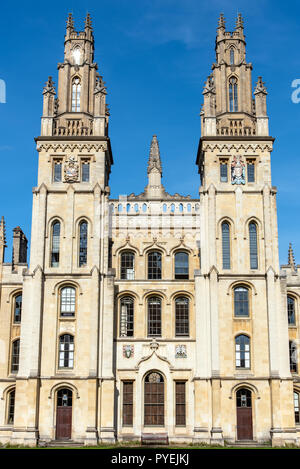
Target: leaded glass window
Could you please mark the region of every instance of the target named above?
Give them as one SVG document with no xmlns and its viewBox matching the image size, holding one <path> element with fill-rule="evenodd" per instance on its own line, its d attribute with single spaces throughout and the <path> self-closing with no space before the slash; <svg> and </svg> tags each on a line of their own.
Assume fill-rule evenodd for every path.
<svg viewBox="0 0 300 469">
<path fill-rule="evenodd" d="M 81 174 L 82 182 L 89 182 L 90 178 L 90 165 L 89 161 L 83 161 L 81 165 Z"/>
<path fill-rule="evenodd" d="M 14 309 L 13 322 L 16 323 L 21 323 L 22 302 L 22 294 L 18 294 L 20 295 L 15 296 L 14 301 Z"/>
<path fill-rule="evenodd" d="M 12 424 L 14 423 L 14 419 L 15 401 L 15 388 L 8 393 L 8 401 L 7 418 L 7 422 L 8 424 Z"/>
<path fill-rule="evenodd" d="M 189 299 L 185 297 L 179 297 L 175 299 L 175 335 L 178 336 L 188 336 L 189 334 Z"/>
<path fill-rule="evenodd" d="M 223 221 L 222 226 L 222 253 L 223 265 L 223 269 L 229 269 L 231 268 L 230 255 L 230 228 L 229 223 Z"/>
<path fill-rule="evenodd" d="M 79 226 L 79 267 L 85 266 L 87 263 L 87 252 L 88 232 L 88 224 L 86 221 L 82 221 Z"/>
<path fill-rule="evenodd" d="M 289 341 L 289 349 L 290 367 L 290 371 L 294 373 L 297 373 L 298 371 L 298 367 L 297 348 L 295 342 L 291 341 Z"/>
<path fill-rule="evenodd" d="M 128 280 L 134 280 L 135 276 L 134 266 L 135 254 L 129 251 L 126 251 L 121 254 L 121 279 Z"/>
<path fill-rule="evenodd" d="M 60 315 L 66 317 L 72 317 L 75 315 L 76 289 L 68 286 L 61 289 L 61 294 L 60 311 Z"/>
<path fill-rule="evenodd" d="M 288 320 L 288 324 L 291 325 L 295 325 L 296 322 L 295 317 L 295 299 L 289 296 L 287 298 L 287 302 Z"/>
<path fill-rule="evenodd" d="M 148 336 L 161 336 L 161 299 L 158 297 L 151 297 L 148 301 Z"/>
<path fill-rule="evenodd" d="M 63 334 L 65 335 L 60 336 L 59 343 L 59 368 L 73 368 L 74 364 L 74 338 L 73 336 L 68 334 Z"/>
<path fill-rule="evenodd" d="M 300 423 L 299 406 L 299 394 L 298 392 L 294 392 L 294 409 L 295 419 L 295 423 L 298 424 Z"/>
<path fill-rule="evenodd" d="M 224 161 L 223 160 L 220 164 L 220 181 L 223 182 L 228 182 L 228 163 Z"/>
<path fill-rule="evenodd" d="M 58 267 L 59 265 L 60 245 L 60 222 L 56 221 L 55 221 L 52 226 L 52 238 L 51 259 L 51 267 Z"/>
<path fill-rule="evenodd" d="M 12 348 L 11 367 L 11 372 L 13 373 L 17 373 L 19 369 L 19 364 L 20 346 L 20 340 L 18 339 L 12 343 Z"/>
<path fill-rule="evenodd" d="M 258 256 L 257 235 L 257 227 L 255 223 L 251 222 L 249 225 L 249 239 L 250 259 L 250 268 L 253 269 L 257 269 L 258 267 Z"/>
<path fill-rule="evenodd" d="M 175 279 L 188 279 L 189 277 L 189 257 L 187 253 L 183 252 L 177 252 L 175 255 Z"/>
<path fill-rule="evenodd" d="M 61 182 L 62 180 L 62 161 L 60 160 L 55 160 L 54 163 L 54 168 L 53 181 L 56 182 Z"/>
<path fill-rule="evenodd" d="M 150 252 L 148 255 L 148 279 L 152 279 L 156 280 L 157 279 L 161 279 L 162 271 L 162 262 L 161 253 L 159 252 Z"/>
<path fill-rule="evenodd" d="M 236 317 L 243 316 L 248 317 L 249 315 L 249 291 L 246 287 L 239 286 L 234 289 L 234 314 Z"/>
<path fill-rule="evenodd" d="M 77 76 L 76 78 L 74 78 L 72 85 L 72 112 L 80 112 L 80 105 L 81 85 L 80 80 Z"/>
<path fill-rule="evenodd" d="M 237 368 L 250 368 L 250 340 L 248 336 L 244 335 L 240 335 L 236 337 L 235 342 L 236 367 Z"/>
<path fill-rule="evenodd" d="M 134 334 L 134 301 L 132 297 L 123 297 L 120 302 L 120 336 L 125 337 L 132 337 Z"/>
<path fill-rule="evenodd" d="M 247 178 L 248 182 L 255 182 L 255 166 L 254 162 L 249 162 L 251 161 L 247 162 Z"/>
<path fill-rule="evenodd" d="M 229 79 L 229 104 L 230 112 L 237 112 L 238 110 L 238 90 L 237 79 L 233 77 Z"/>
<path fill-rule="evenodd" d="M 232 47 L 230 50 L 230 64 L 233 65 L 234 65 L 234 50 Z"/>
</svg>

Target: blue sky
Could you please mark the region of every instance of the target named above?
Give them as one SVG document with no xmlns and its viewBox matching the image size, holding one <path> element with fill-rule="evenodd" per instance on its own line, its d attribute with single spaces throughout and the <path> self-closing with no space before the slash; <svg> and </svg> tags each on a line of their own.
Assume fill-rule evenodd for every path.
<svg viewBox="0 0 300 469">
<path fill-rule="evenodd" d="M 293 242 L 296 261 L 300 262 L 299 216 L 300 200 L 299 140 L 300 104 L 291 103 L 292 81 L 300 77 L 299 33 L 300 2 L 256 0 L 252 1 L 216 0 L 143 0 L 53 1 L 49 2 L 6 2 L 1 5 L 0 79 L 5 80 L 7 88 L 7 103 L 0 105 L 0 153 L 1 163 L 0 214 L 6 218 L 8 249 L 6 255 L 6 262 L 11 261 L 11 240 L 13 227 L 20 225 L 29 239 L 31 222 L 32 190 L 37 180 L 37 154 L 33 138 L 39 135 L 42 106 L 42 89 L 49 74 L 57 81 L 57 63 L 63 61 L 63 46 L 66 18 L 69 11 L 74 15 L 76 29 L 82 29 L 87 10 L 92 14 L 96 44 L 95 59 L 107 85 L 110 110 L 110 134 L 115 163 L 110 182 L 113 197 L 130 192 L 140 193 L 146 184 L 146 166 L 151 138 L 154 133 L 158 135 L 163 165 L 163 183 L 170 193 L 179 192 L 197 197 L 200 182 L 195 160 L 200 132 L 199 114 L 204 82 L 215 58 L 214 47 L 217 22 L 220 11 L 225 14 L 227 29 L 233 30 L 237 12 L 241 12 L 245 20 L 245 30 L 247 45 L 247 60 L 253 63 L 253 85 L 261 74 L 268 88 L 268 111 L 270 118 L 270 134 L 276 138 L 272 159 L 273 184 L 278 188 L 277 202 L 278 206 L 280 262 L 286 264 L 288 243 Z"/>
</svg>

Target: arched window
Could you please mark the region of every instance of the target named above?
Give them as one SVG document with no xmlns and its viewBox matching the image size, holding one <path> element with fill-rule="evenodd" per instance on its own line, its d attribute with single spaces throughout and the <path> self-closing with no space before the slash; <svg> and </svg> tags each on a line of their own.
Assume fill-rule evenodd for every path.
<svg viewBox="0 0 300 469">
<path fill-rule="evenodd" d="M 247 389 L 239 389 L 236 394 L 237 403 L 237 407 L 252 407 L 251 391 Z"/>
<path fill-rule="evenodd" d="M 59 368 L 73 368 L 74 362 L 74 337 L 69 334 L 65 334 L 60 336 L 59 341 Z"/>
<path fill-rule="evenodd" d="M 299 405 L 299 393 L 295 391 L 294 394 L 294 409 L 295 419 L 295 423 L 298 424 L 300 423 Z"/>
<path fill-rule="evenodd" d="M 148 336 L 150 337 L 161 336 L 161 299 L 158 297 L 151 297 L 148 301 Z"/>
<path fill-rule="evenodd" d="M 162 260 L 161 253 L 159 252 L 150 252 L 148 255 L 148 279 L 161 279 L 162 271 Z"/>
<path fill-rule="evenodd" d="M 12 389 L 7 395 L 8 399 L 7 416 L 7 424 L 12 424 L 14 423 L 14 419 L 15 401 L 15 389 Z"/>
<path fill-rule="evenodd" d="M 75 288 L 68 286 L 61 288 L 60 295 L 60 315 L 64 317 L 73 317 L 75 314 L 76 294 L 76 292 Z"/>
<path fill-rule="evenodd" d="M 235 340 L 235 348 L 236 364 L 236 368 L 250 368 L 250 340 L 248 336 L 244 335 L 238 335 Z"/>
<path fill-rule="evenodd" d="M 258 258 L 257 237 L 257 227 L 256 223 L 252 222 L 249 225 L 249 239 L 250 259 L 250 268 L 253 269 L 257 269 L 258 267 Z"/>
<path fill-rule="evenodd" d="M 298 367 L 297 348 L 296 343 L 292 341 L 289 341 L 289 351 L 290 367 L 290 371 L 293 373 L 298 373 Z"/>
<path fill-rule="evenodd" d="M 175 279 L 188 279 L 189 277 L 189 257 L 187 253 L 185 252 L 177 252 L 175 255 Z"/>
<path fill-rule="evenodd" d="M 135 276 L 134 265 L 135 256 L 133 252 L 128 251 L 121 253 L 121 279 L 128 280 L 134 280 Z"/>
<path fill-rule="evenodd" d="M 86 221 L 82 221 L 79 226 L 79 267 L 85 266 L 87 263 L 87 249 L 88 229 L 88 224 Z"/>
<path fill-rule="evenodd" d="M 287 302 L 288 320 L 288 324 L 290 325 L 294 325 L 296 324 L 295 313 L 295 301 L 293 297 L 289 296 L 287 298 Z"/>
<path fill-rule="evenodd" d="M 235 60 L 234 59 L 234 48 L 231 48 L 230 51 L 230 65 L 234 65 Z"/>
<path fill-rule="evenodd" d="M 179 297 L 175 299 L 175 335 L 178 336 L 188 336 L 189 334 L 189 299 L 185 297 Z"/>
<path fill-rule="evenodd" d="M 164 380 L 161 374 L 157 372 L 152 372 L 147 375 L 145 379 L 144 394 L 144 426 L 164 426 Z"/>
<path fill-rule="evenodd" d="M 21 323 L 22 303 L 22 294 L 19 294 L 14 297 L 14 306 L 13 321 L 16 325 L 17 324 Z"/>
<path fill-rule="evenodd" d="M 123 337 L 132 337 L 134 334 L 134 299 L 131 297 L 127 296 L 120 299 L 120 336 Z"/>
<path fill-rule="evenodd" d="M 11 366 L 11 373 L 17 373 L 19 369 L 19 363 L 20 345 L 20 340 L 18 339 L 12 343 L 12 347 Z"/>
<path fill-rule="evenodd" d="M 238 90 L 237 79 L 233 77 L 229 79 L 229 108 L 230 112 L 237 112 L 238 110 Z"/>
<path fill-rule="evenodd" d="M 231 268 L 230 255 L 230 227 L 228 222 L 223 222 L 222 225 L 222 253 L 223 265 L 223 269 L 229 269 Z"/>
<path fill-rule="evenodd" d="M 58 221 L 54 221 L 52 225 L 52 237 L 51 258 L 51 267 L 57 267 L 59 266 L 60 246 L 60 222 Z"/>
<path fill-rule="evenodd" d="M 80 103 L 81 87 L 81 83 L 79 78 L 77 77 L 76 76 L 73 80 L 72 85 L 72 112 L 80 112 Z"/>
<path fill-rule="evenodd" d="M 234 316 L 238 317 L 241 316 L 248 317 L 249 315 L 249 292 L 248 288 L 242 286 L 238 286 L 234 288 Z"/>
</svg>

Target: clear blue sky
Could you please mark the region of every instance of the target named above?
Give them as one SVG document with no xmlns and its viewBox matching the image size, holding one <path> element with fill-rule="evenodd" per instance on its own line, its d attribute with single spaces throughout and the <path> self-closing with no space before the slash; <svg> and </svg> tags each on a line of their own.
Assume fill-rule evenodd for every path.
<svg viewBox="0 0 300 469">
<path fill-rule="evenodd" d="M 7 87 L 7 104 L 0 104 L 0 153 L 1 163 L 0 214 L 6 218 L 8 246 L 6 261 L 10 261 L 12 229 L 19 224 L 29 239 L 31 222 L 32 188 L 37 184 L 37 155 L 33 138 L 39 135 L 42 106 L 42 89 L 49 74 L 57 81 L 57 63 L 63 61 L 63 46 L 66 18 L 69 11 L 73 12 L 76 29 L 82 29 L 87 10 L 92 14 L 96 44 L 95 58 L 107 84 L 109 105 L 111 110 L 110 133 L 115 163 L 110 181 L 113 197 L 130 192 L 141 193 L 146 183 L 146 165 L 151 137 L 155 132 L 158 136 L 163 164 L 163 182 L 169 193 L 179 192 L 197 197 L 200 182 L 195 160 L 200 131 L 199 113 L 204 81 L 209 73 L 214 59 L 214 46 L 217 21 L 220 11 L 225 14 L 227 29 L 233 30 L 237 11 L 244 15 L 247 46 L 247 60 L 253 62 L 253 83 L 261 74 L 268 88 L 268 111 L 270 118 L 270 132 L 276 139 L 272 160 L 273 184 L 278 187 L 278 208 L 280 261 L 286 263 L 289 240 L 293 242 L 296 261 L 300 262 L 299 216 L 300 198 L 299 141 L 300 105 L 291 102 L 292 81 L 300 77 L 299 33 L 300 1 L 234 0 L 144 0 L 58 1 L 50 2 L 3 2 L 1 8 L 0 79 L 5 80 Z"/>
</svg>

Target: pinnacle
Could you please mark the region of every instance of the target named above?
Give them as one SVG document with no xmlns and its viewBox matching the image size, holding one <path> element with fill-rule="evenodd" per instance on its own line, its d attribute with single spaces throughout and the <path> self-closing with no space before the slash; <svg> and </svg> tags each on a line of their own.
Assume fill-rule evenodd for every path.
<svg viewBox="0 0 300 469">
<path fill-rule="evenodd" d="M 295 270 L 296 267 L 295 266 L 294 251 L 293 253 L 292 243 L 289 243 L 288 258 L 288 265 L 292 267 Z"/>
<path fill-rule="evenodd" d="M 5 246 L 6 244 L 6 236 L 5 223 L 4 216 L 2 216 L 0 222 L 0 245 Z"/>
<path fill-rule="evenodd" d="M 90 13 L 87 13 L 85 20 L 85 28 L 92 29 L 92 24 L 91 17 Z"/>
<path fill-rule="evenodd" d="M 218 28 L 224 28 L 225 30 L 225 20 L 223 12 L 222 14 L 221 12 L 218 20 Z"/>
<path fill-rule="evenodd" d="M 244 23 L 241 13 L 238 13 L 238 15 L 236 21 L 236 29 L 240 28 L 243 29 L 243 23 Z"/>
</svg>

